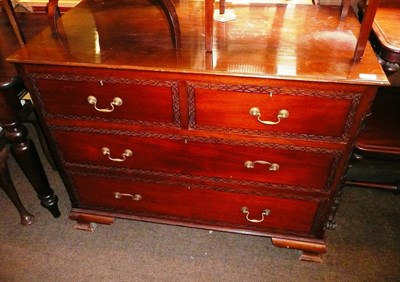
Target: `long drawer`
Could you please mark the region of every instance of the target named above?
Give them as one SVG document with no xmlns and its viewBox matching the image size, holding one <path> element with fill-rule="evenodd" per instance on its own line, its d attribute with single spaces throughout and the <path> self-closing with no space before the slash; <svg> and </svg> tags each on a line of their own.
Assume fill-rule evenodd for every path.
<svg viewBox="0 0 400 282">
<path fill-rule="evenodd" d="M 340 156 L 339 152 L 326 149 L 290 146 L 275 144 L 243 142 L 226 139 L 200 138 L 176 135 L 166 135 L 148 132 L 115 132 L 115 134 L 106 134 L 99 132 L 88 133 L 71 131 L 55 131 L 54 135 L 61 150 L 64 162 L 123 168 L 137 171 L 141 173 L 163 172 L 172 175 L 184 175 L 196 178 L 222 179 L 227 182 L 234 182 L 245 185 L 251 185 L 264 182 L 315 189 L 327 189 L 332 175 L 336 169 L 336 165 Z"/>
<path fill-rule="evenodd" d="M 166 125 L 179 127 L 180 123 L 179 116 L 179 102 L 178 83 L 174 81 L 166 81 L 131 79 L 122 77 L 101 77 L 94 79 L 93 77 L 53 74 L 34 74 L 36 85 L 40 90 L 40 98 L 45 108 L 46 114 L 51 117 L 62 117 L 66 119 L 76 118 L 94 120 L 101 120 L 111 122 L 121 122 L 134 123 L 148 125 Z M 60 88 L 60 81 L 64 82 Z"/>
<path fill-rule="evenodd" d="M 135 214 L 141 216 L 168 218 L 183 221 L 197 222 L 254 229 L 257 230 L 274 229 L 309 233 L 320 202 L 307 200 L 289 199 L 222 192 L 193 188 L 187 188 L 183 186 L 138 182 L 123 181 L 92 176 L 87 176 L 74 175 L 73 180 L 76 186 L 80 204 L 86 208 L 98 208 L 123 213 Z"/>
<path fill-rule="evenodd" d="M 242 134 L 275 136 L 312 139 L 330 139 L 334 141 L 347 140 L 353 120 L 355 111 L 359 103 L 360 93 L 348 93 L 341 91 L 330 91 L 314 89 L 300 89 L 288 87 L 275 87 L 243 85 L 228 85 L 197 83 L 188 83 L 189 117 L 189 125 L 191 129 L 219 131 L 230 133 L 234 132 Z"/>
</svg>

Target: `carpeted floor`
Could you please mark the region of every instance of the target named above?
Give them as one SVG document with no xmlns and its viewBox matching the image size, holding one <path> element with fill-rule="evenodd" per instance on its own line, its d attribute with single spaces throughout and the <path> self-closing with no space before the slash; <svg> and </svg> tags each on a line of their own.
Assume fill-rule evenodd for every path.
<svg viewBox="0 0 400 282">
<path fill-rule="evenodd" d="M 19 225 L 19 216 L 4 192 L 0 190 L 0 281 L 32 282 L 37 281 L 199 281 L 385 281 L 400 281 L 400 197 L 389 193 L 373 190 L 345 187 L 336 220 L 338 225 L 335 231 L 327 231 L 328 252 L 324 255 L 322 264 L 302 262 L 298 260 L 299 251 L 280 249 L 273 246 L 268 238 L 122 220 L 116 220 L 115 224 L 110 226 L 99 225 L 94 233 L 77 231 L 73 228 L 74 222 L 68 219 L 69 203 L 67 195 L 57 172 L 52 170 L 44 158 L 43 161 L 51 184 L 59 198 L 59 204 L 62 214 L 61 218 L 55 220 L 46 210 L 41 207 L 35 193 L 12 159 L 10 159 L 10 169 L 21 198 L 26 207 L 36 217 L 33 225 L 26 227 Z M 366 175 L 390 177 L 395 174 L 399 175 L 400 169 L 373 162 L 363 166 L 355 166 L 349 171 L 353 176 Z M 377 166 L 383 168 L 378 174 Z"/>
</svg>

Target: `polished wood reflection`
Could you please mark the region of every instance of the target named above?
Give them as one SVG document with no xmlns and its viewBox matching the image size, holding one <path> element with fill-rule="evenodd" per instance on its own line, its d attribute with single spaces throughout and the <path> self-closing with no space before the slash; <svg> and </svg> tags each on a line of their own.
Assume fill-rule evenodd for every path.
<svg viewBox="0 0 400 282">
<path fill-rule="evenodd" d="M 342 22 L 339 18 L 340 7 L 303 5 L 256 5 L 238 6 L 234 8 L 238 19 L 225 23 L 215 22 L 214 30 L 213 53 L 206 56 L 204 44 L 204 1 L 176 1 L 175 3 L 181 26 L 182 47 L 176 51 L 171 44 L 168 23 L 161 8 L 150 1 L 144 0 L 136 1 L 128 0 L 123 3 L 116 1 L 84 1 L 61 18 L 58 24 L 62 26 L 63 33 L 54 37 L 48 29 L 44 31 L 19 52 L 11 57 L 11 61 L 33 61 L 54 64 L 91 66 L 102 65 L 108 67 L 114 66 L 139 69 L 157 69 L 167 71 L 182 71 L 207 72 L 253 76 L 260 76 L 319 81 L 342 81 L 362 83 L 385 84 L 386 78 L 368 44 L 362 62 L 354 62 L 353 57 L 360 25 L 352 12 Z"/>
</svg>

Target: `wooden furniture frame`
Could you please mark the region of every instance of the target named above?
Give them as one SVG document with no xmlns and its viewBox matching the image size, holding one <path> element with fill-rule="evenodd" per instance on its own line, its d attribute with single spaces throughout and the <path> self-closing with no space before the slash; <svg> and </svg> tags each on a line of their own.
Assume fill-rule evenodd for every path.
<svg viewBox="0 0 400 282">
<path fill-rule="evenodd" d="M 391 87 L 383 87 L 378 90 L 377 96 L 372 106 L 371 115 L 367 118 L 364 129 L 361 133 L 355 144 L 355 149 L 353 153 L 354 159 L 358 162 L 364 159 L 381 159 L 398 163 L 400 159 L 400 117 L 399 113 L 400 103 L 400 72 L 399 68 L 400 60 L 400 38 L 398 26 L 400 22 L 400 3 L 396 0 L 382 1 L 375 18 L 372 31 L 370 36 L 375 52 L 380 57 L 380 62 L 386 73 L 391 83 Z M 381 189 L 379 190 L 390 191 L 396 194 L 400 194 L 400 176 L 396 177 L 398 178 L 391 181 L 369 181 L 365 179 L 349 179 L 345 184 L 365 188 Z M 360 16 L 363 19 L 365 10 L 365 2 L 359 2 Z"/>
<path fill-rule="evenodd" d="M 353 154 L 356 163 L 368 159 L 379 159 L 388 161 L 398 163 L 400 159 L 400 134 L 398 129 L 400 128 L 400 116 L 398 110 L 400 106 L 400 88 L 394 86 L 390 87 L 384 87 L 379 89 L 376 97 L 372 106 L 371 115 L 366 121 L 364 130 L 360 135 L 356 142 Z M 392 192 L 396 194 L 400 194 L 400 177 L 389 182 L 388 180 L 374 181 L 363 179 L 348 179 L 345 184 L 362 188 L 372 188 Z"/>
<path fill-rule="evenodd" d="M 302 250 L 301 260 L 321 261 L 321 255 L 326 252 L 325 231 L 335 226 L 333 215 L 338 206 L 341 186 L 345 183 L 344 173 L 357 135 L 378 87 L 389 83 L 369 45 L 361 62 L 354 62 L 352 58 L 359 22 L 353 15 L 349 15 L 344 23 L 330 15 L 340 11 L 338 7 L 302 5 L 294 6 L 274 5 L 259 9 L 236 8 L 237 20 L 226 26 L 215 25 L 215 36 L 220 40 L 214 53 L 204 52 L 204 14 L 192 12 L 204 8 L 204 2 L 190 1 L 177 7 L 182 25 L 182 47 L 178 50 L 164 44 L 170 39 L 164 31 L 167 22 L 152 26 L 151 19 L 155 12 L 147 2 L 131 1 L 129 8 L 114 3 L 85 0 L 58 20 L 63 27 L 67 44 L 61 44 L 50 29 L 46 29 L 7 60 L 15 64 L 30 91 L 49 140 L 72 204 L 70 218 L 77 221 L 77 228 L 93 231 L 95 223 L 110 224 L 117 218 L 122 218 L 270 237 L 275 246 Z M 118 29 L 115 20 L 128 18 L 133 13 L 142 13 L 137 22 L 131 19 Z M 268 24 L 259 20 L 266 12 L 273 18 Z M 344 38 L 341 44 L 331 44 L 337 34 Z M 133 36 L 130 31 L 139 25 L 143 30 Z M 159 38 L 150 41 L 147 35 L 157 33 Z"/>
</svg>

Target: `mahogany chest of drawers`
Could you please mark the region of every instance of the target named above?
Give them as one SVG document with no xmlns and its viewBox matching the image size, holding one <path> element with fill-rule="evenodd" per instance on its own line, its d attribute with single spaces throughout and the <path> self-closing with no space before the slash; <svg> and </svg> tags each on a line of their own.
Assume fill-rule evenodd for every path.
<svg viewBox="0 0 400 282">
<path fill-rule="evenodd" d="M 101 40 L 97 50 L 85 47 L 91 32 L 76 33 L 73 29 L 83 23 L 73 21 L 81 15 L 80 7 L 89 9 L 93 4 L 85 2 L 61 18 L 71 49 L 59 45 L 47 30 L 10 59 L 18 68 L 31 92 L 42 121 L 45 126 L 60 168 L 60 172 L 71 199 L 72 207 L 70 218 L 76 220 L 81 228 L 93 229 L 93 223 L 111 224 L 115 218 L 122 218 L 220 230 L 271 237 L 276 246 L 303 250 L 302 259 L 317 261 L 326 250 L 324 235 L 326 228 L 332 225 L 332 216 L 337 206 L 337 198 L 352 146 L 378 86 L 386 83 L 385 77 L 369 46 L 365 60 L 355 65 L 336 54 L 336 68 L 329 69 L 312 66 L 322 58 L 313 59 L 303 50 L 297 60 L 298 74 L 293 76 L 271 75 L 278 65 L 270 60 L 280 56 L 261 50 L 259 42 L 248 49 L 256 54 L 251 58 L 244 58 L 234 51 L 242 45 L 233 40 L 230 46 L 221 47 L 219 58 L 229 58 L 216 64 L 199 55 L 203 54 L 202 44 L 193 39 L 194 26 L 185 22 L 184 7 L 178 6 L 183 24 L 181 49 L 178 58 L 167 58 L 172 52 L 159 47 L 160 56 L 158 62 L 137 59 L 133 52 L 128 63 L 126 49 L 116 50 L 111 47 L 110 32 L 98 34 Z M 101 20 L 93 9 L 98 33 L 107 24 Z M 261 72 L 244 70 L 245 66 L 252 64 L 265 69 Z M 311 66 L 304 74 L 300 67 L 307 59 Z M 230 67 L 241 63 L 242 71 L 231 71 Z M 327 12 L 322 7 L 315 16 L 325 17 Z M 44 40 L 49 47 L 40 50 L 39 42 Z M 110 50 L 117 52 L 116 58 L 107 56 Z M 368 79 L 360 79 L 359 74 L 365 72 Z"/>
</svg>

